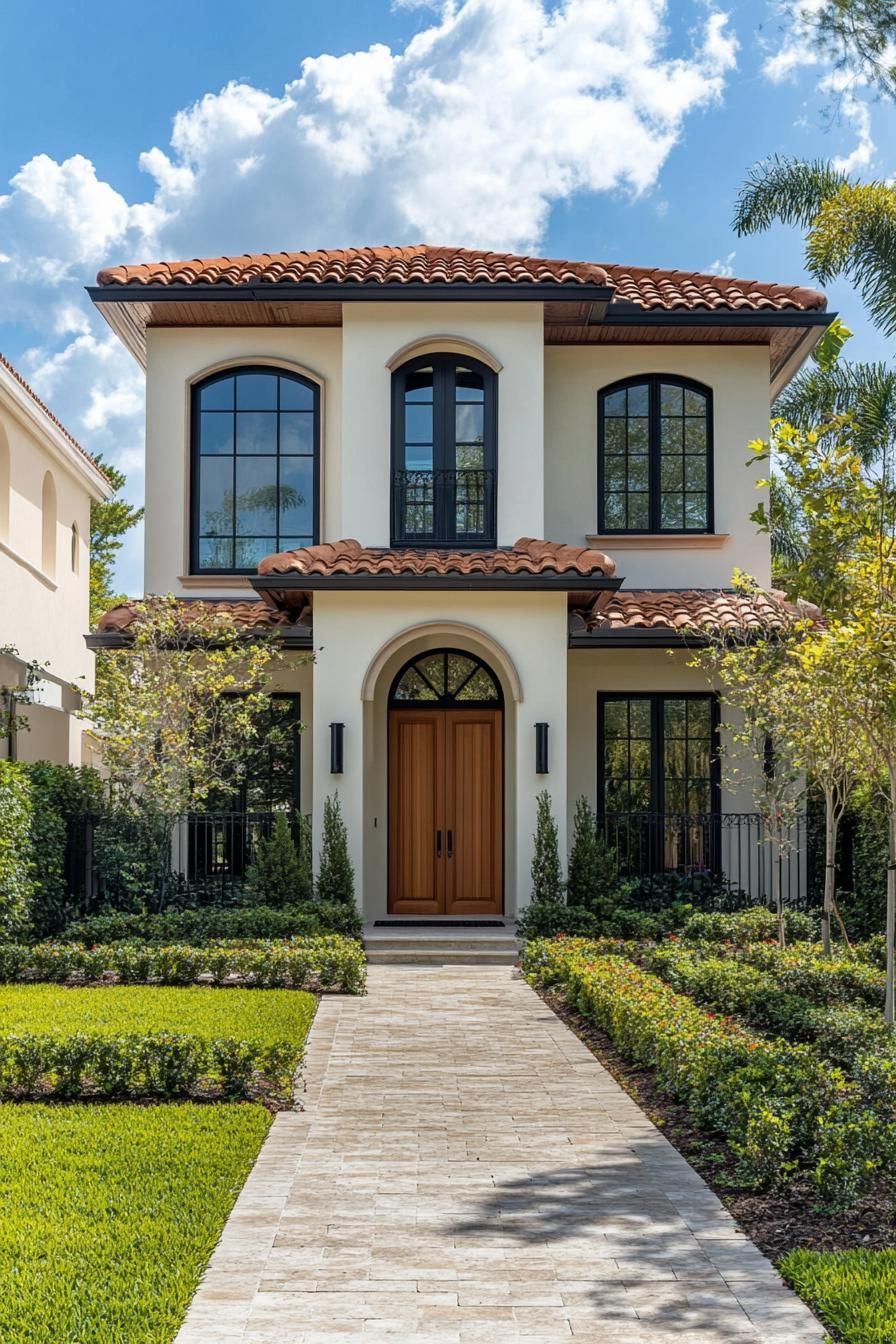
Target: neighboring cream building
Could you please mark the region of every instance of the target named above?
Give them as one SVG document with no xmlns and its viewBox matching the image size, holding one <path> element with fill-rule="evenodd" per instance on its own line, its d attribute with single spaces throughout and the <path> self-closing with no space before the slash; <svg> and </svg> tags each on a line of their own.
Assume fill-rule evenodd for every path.
<svg viewBox="0 0 896 1344">
<path fill-rule="evenodd" d="M 90 504 L 108 497 L 113 492 L 104 474 L 11 365 L 0 354 L 0 692 L 4 727 L 0 737 L 0 757 L 82 764 L 83 724 L 75 715 L 81 704 L 81 690 L 93 690 L 94 654 L 83 643 L 89 617 Z M 15 717 L 27 720 L 28 728 L 9 734 L 10 694 L 16 702 L 27 687 L 29 703 L 20 703 Z M 28 671 L 36 663 L 40 675 Z"/>
<path fill-rule="evenodd" d="M 725 792 L 717 765 L 720 704 L 688 661 L 681 630 L 696 623 L 769 625 L 782 617 L 774 600 L 748 604 L 726 592 L 735 566 L 769 583 L 770 546 L 751 521 L 759 470 L 745 467 L 748 442 L 767 435 L 770 400 L 798 370 L 831 319 L 822 295 L 807 289 L 688 273 L 542 260 L 433 246 L 283 254 L 119 267 L 102 272 L 90 296 L 147 373 L 145 591 L 232 604 L 247 619 L 275 622 L 287 647 L 315 655 L 281 681 L 307 728 L 290 801 L 312 814 L 319 844 L 322 797 L 339 789 L 366 917 L 512 915 L 527 902 L 537 793 L 549 789 L 563 839 L 577 796 L 585 793 L 636 868 L 730 870 L 729 847 L 753 841 L 737 820 L 751 800 Z M 104 617 L 93 645 L 124 643 L 133 612 L 125 606 Z"/>
</svg>

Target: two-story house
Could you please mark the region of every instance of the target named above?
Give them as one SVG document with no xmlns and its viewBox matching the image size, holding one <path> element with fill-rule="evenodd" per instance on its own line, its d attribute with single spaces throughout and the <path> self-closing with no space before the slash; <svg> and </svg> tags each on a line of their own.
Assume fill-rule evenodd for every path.
<svg viewBox="0 0 896 1344">
<path fill-rule="evenodd" d="M 60 764 L 90 763 L 91 754 L 78 713 L 82 701 L 81 692 L 93 690 L 94 657 L 83 641 L 89 618 L 90 503 L 108 498 L 113 490 L 104 473 L 13 367 L 0 354 L 0 716 L 0 759 L 45 760 Z"/>
<path fill-rule="evenodd" d="M 682 630 L 704 622 L 762 627 L 780 617 L 773 602 L 747 603 L 726 591 L 735 566 L 769 584 L 770 549 L 749 518 L 759 499 L 746 444 L 768 434 L 769 402 L 801 365 L 829 322 L 823 295 L 804 288 L 693 274 L 420 246 L 289 253 L 117 267 L 101 272 L 92 300 L 147 372 L 145 590 L 230 604 L 249 623 L 274 624 L 287 647 L 315 653 L 277 685 L 306 725 L 293 801 L 312 814 L 319 844 L 322 797 L 339 789 L 365 917 L 512 915 L 527 902 L 537 794 L 548 789 L 563 839 L 576 796 L 588 796 L 631 865 L 724 867 L 720 820 L 749 811 L 749 802 L 723 788 L 717 759 L 720 704 L 690 660 Z M 133 614 L 126 606 L 107 615 L 98 642 L 122 642 Z"/>
</svg>

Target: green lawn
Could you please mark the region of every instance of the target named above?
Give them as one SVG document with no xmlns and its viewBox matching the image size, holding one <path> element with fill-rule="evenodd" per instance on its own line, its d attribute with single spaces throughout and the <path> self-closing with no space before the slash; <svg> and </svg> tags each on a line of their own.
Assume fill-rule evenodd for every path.
<svg viewBox="0 0 896 1344">
<path fill-rule="evenodd" d="M 147 1106 L 0 1104 L 0 1341 L 10 1344 L 170 1344 L 231 1207 L 272 1121 L 260 1105 L 196 1105 L 188 1103 Z M 132 991 L 68 992 L 62 999 L 103 998 Z M 199 991 L 197 997 L 231 999 L 231 992 Z M 150 990 L 153 995 L 194 992 Z"/>
<path fill-rule="evenodd" d="M 836 1253 L 793 1251 L 781 1261 L 781 1271 L 791 1286 L 813 1306 L 824 1323 L 833 1330 L 844 1344 L 892 1344 L 896 1339 L 896 1251 L 866 1251 L 856 1250 Z"/>
<path fill-rule="evenodd" d="M 284 990 L 220 989 L 208 987 L 163 987 L 119 986 L 69 989 L 49 984 L 0 986 L 0 1036 L 13 1032 L 35 1032 L 63 1035 L 86 1031 L 111 1035 L 157 1031 L 186 1032 L 205 1038 L 230 1037 L 249 1039 L 267 1045 L 282 1041 L 304 1041 L 314 1014 L 316 1000 L 309 992 Z"/>
</svg>

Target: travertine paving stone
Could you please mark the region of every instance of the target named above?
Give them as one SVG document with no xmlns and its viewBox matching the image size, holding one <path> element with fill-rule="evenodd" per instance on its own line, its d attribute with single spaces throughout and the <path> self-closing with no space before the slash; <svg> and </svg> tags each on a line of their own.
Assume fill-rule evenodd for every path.
<svg viewBox="0 0 896 1344">
<path fill-rule="evenodd" d="M 305 1111 L 279 1115 L 225 1230 L 178 1338 L 178 1344 L 392 1344 L 405 1339 L 420 1344 L 598 1344 L 820 1344 L 824 1332 L 807 1308 L 785 1287 L 771 1264 L 738 1230 L 718 1199 L 562 1022 L 508 967 L 371 967 L 367 997 L 323 999 L 309 1039 Z"/>
</svg>

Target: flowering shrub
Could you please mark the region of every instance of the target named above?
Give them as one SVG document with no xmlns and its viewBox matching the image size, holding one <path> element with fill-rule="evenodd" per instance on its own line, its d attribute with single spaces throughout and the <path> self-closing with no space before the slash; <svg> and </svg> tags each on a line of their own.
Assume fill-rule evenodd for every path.
<svg viewBox="0 0 896 1344">
<path fill-rule="evenodd" d="M 848 1205 L 867 1184 L 887 1168 L 896 1148 L 896 1117 L 872 1109 L 868 1090 L 825 1061 L 809 1046 L 756 1036 L 729 1017 L 708 1012 L 664 982 L 623 957 L 600 954 L 601 949 L 583 940 L 568 939 L 528 944 L 522 961 L 529 979 L 542 985 L 563 984 L 569 1004 L 603 1028 L 626 1057 L 653 1069 L 660 1088 L 686 1103 L 697 1121 L 723 1134 L 740 1161 L 742 1179 L 757 1185 L 770 1185 L 808 1168 L 824 1200 L 831 1206 Z"/>
<path fill-rule="evenodd" d="M 763 906 L 754 906 L 734 913 L 697 913 L 692 915 L 684 926 L 681 935 L 684 941 L 728 943 L 742 948 L 753 943 L 777 939 L 777 917 L 775 912 Z M 817 923 L 811 916 L 795 910 L 786 909 L 784 915 L 786 936 L 789 942 L 814 940 L 818 935 Z"/>
<path fill-rule="evenodd" d="M 366 978 L 366 964 L 362 947 L 357 941 L 336 934 L 316 938 L 275 941 L 211 941 L 202 947 L 131 942 L 121 942 L 91 947 L 72 943 L 43 944 L 32 947 L 14 943 L 0 944 L 0 982 L 43 981 L 58 983 L 112 979 L 124 984 L 186 985 L 202 980 L 216 985 L 239 983 L 261 988 L 315 989 L 353 993 L 362 993 Z"/>
</svg>

